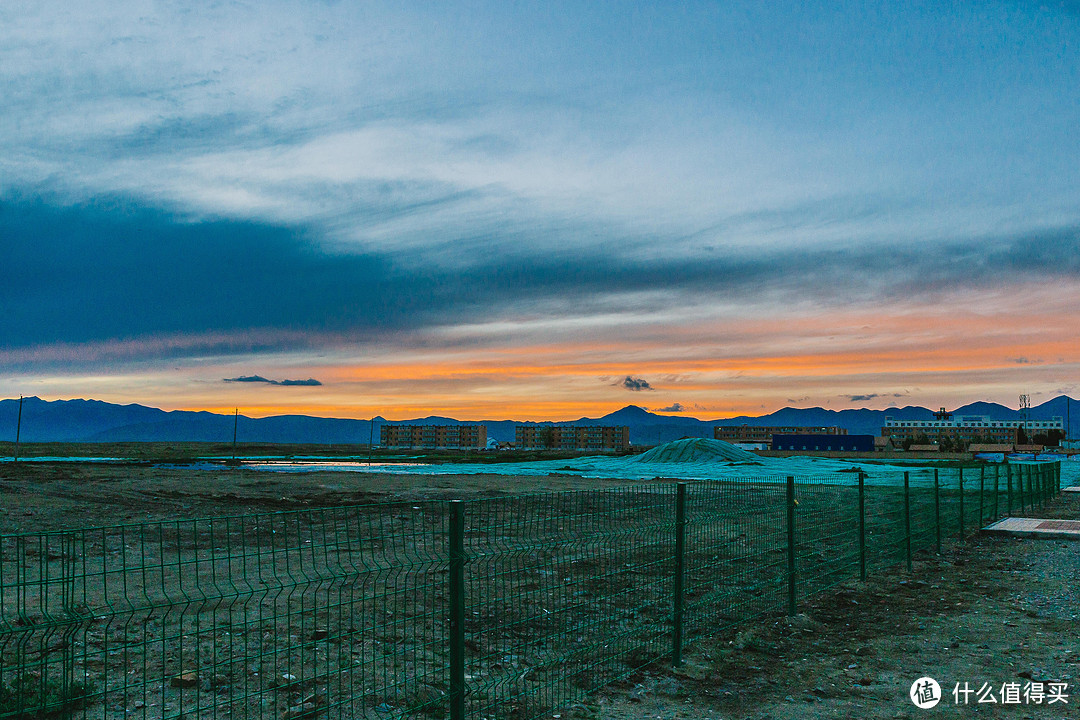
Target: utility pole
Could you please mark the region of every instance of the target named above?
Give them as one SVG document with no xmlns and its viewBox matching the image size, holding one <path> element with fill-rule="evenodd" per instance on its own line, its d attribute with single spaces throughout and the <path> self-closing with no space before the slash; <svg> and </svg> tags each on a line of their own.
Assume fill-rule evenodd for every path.
<svg viewBox="0 0 1080 720">
<path fill-rule="evenodd" d="M 17 428 L 15 444 L 14 461 L 18 463 L 20 451 L 21 419 L 22 409 L 24 397 L 20 394 L 17 421 Z"/>
<path fill-rule="evenodd" d="M 1020 405 L 1020 409 L 1022 412 L 1022 425 L 1026 442 L 1030 444 L 1032 441 L 1028 433 L 1030 402 L 1030 398 L 1027 394 L 1019 395 Z"/>
<path fill-rule="evenodd" d="M 373 431 L 375 419 L 373 416 L 369 423 L 369 449 L 368 466 L 370 466 L 372 461 L 373 443 Z"/>
<path fill-rule="evenodd" d="M 238 415 L 238 408 L 234 408 L 234 422 L 233 449 L 232 459 L 235 463 L 236 459 L 237 435 Z"/>
</svg>

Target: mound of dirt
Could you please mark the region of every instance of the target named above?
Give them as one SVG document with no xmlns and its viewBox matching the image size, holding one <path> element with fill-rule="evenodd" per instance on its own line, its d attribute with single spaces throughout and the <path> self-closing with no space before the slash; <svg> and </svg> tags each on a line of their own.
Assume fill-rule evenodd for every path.
<svg viewBox="0 0 1080 720">
<path fill-rule="evenodd" d="M 648 463 L 695 463 L 715 461 L 720 462 L 734 462 L 757 461 L 759 457 L 730 443 L 714 439 L 696 438 L 686 438 L 658 446 L 640 455 L 633 458 L 633 462 Z"/>
</svg>

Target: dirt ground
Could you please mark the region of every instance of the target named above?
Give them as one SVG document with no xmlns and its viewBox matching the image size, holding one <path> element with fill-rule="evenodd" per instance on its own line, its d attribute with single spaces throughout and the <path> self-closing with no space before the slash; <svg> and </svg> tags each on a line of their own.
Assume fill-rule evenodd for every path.
<svg viewBox="0 0 1080 720">
<path fill-rule="evenodd" d="M 468 475 L 407 475 L 384 473 L 312 472 L 291 474 L 231 468 L 200 471 L 181 466 L 25 462 L 0 464 L 0 534 L 59 530 L 178 519 L 210 517 L 378 502 L 450 498 L 487 497 L 534 492 L 625 486 L 626 480 L 599 480 L 559 475 L 542 476 Z"/>
<path fill-rule="evenodd" d="M 843 585 L 827 595 L 800 604 L 800 615 L 771 617 L 743 626 L 735 633 L 697 643 L 685 651 L 685 663 L 678 670 L 657 665 L 559 714 L 566 718 L 715 718 L 732 719 L 981 717 L 1080 718 L 1079 665 L 1076 619 L 1080 606 L 1080 543 L 975 537 L 959 549 L 918 557 L 910 575 L 898 566 L 893 573 Z M 589 480 L 574 477 L 436 476 L 334 473 L 276 474 L 242 470 L 200 472 L 168 466 L 26 464 L 0 466 L 0 534 L 384 501 L 616 486 L 626 482 Z M 1029 683 L 1065 683 L 1068 702 L 1001 704 L 1003 683 L 1017 683 L 1021 689 Z M 941 684 L 942 703 L 929 711 L 916 707 L 907 696 L 913 680 L 931 676 Z M 1044 517 L 1080 518 L 1080 500 L 1065 496 L 1038 514 Z M 957 703 L 952 693 L 958 683 L 972 688 L 967 705 Z M 977 702 L 984 683 L 998 703 Z"/>
<path fill-rule="evenodd" d="M 611 719 L 650 718 L 698 718 L 794 720 L 798 718 L 891 718 L 953 717 L 1080 718 L 1080 644 L 1077 637 L 1077 615 L 1080 611 L 1080 543 L 1050 540 L 975 537 L 953 551 L 918 558 L 910 575 L 899 566 L 893 574 L 845 584 L 836 591 L 803 604 L 797 616 L 771 618 L 743 627 L 734 635 L 696 644 L 680 669 L 657 668 L 576 709 L 576 716 Z M 924 675 L 936 679 L 941 688 L 942 702 L 930 709 L 918 709 L 907 696 L 913 682 Z M 1022 693 L 1030 682 L 1067 682 L 1067 703 L 1029 702 Z M 1037 514 L 1041 517 L 1080 519 L 1080 499 L 1066 495 Z M 1001 704 L 1004 683 L 1019 683 L 1020 703 Z M 980 704 L 978 694 L 986 683 L 991 687 Z M 964 682 L 973 691 L 964 705 Z"/>
</svg>

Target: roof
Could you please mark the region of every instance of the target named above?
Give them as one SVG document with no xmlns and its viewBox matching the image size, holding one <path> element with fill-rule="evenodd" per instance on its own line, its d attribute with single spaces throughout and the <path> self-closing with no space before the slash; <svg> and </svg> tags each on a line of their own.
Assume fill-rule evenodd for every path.
<svg viewBox="0 0 1080 720">
<path fill-rule="evenodd" d="M 998 453 L 1008 453 L 1013 451 L 1013 445 L 1008 443 L 998 443 L 1000 444 L 987 443 L 981 444 L 973 443 L 968 446 L 968 451 L 973 452 Z"/>
</svg>

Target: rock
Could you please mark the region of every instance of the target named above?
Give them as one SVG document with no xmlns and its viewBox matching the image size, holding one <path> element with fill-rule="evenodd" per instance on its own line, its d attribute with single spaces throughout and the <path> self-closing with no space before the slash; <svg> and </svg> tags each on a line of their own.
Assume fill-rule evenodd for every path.
<svg viewBox="0 0 1080 720">
<path fill-rule="evenodd" d="M 289 708 L 284 712 L 282 717 L 288 720 L 298 718 L 308 717 L 314 713 L 316 709 L 315 703 L 311 702 L 307 702 Z"/>
<path fill-rule="evenodd" d="M 298 680 L 296 676 L 291 674 L 287 673 L 275 676 L 269 681 L 269 688 L 284 688 L 295 684 Z"/>
<path fill-rule="evenodd" d="M 199 681 L 197 673 L 193 672 L 187 672 L 170 679 L 170 686 L 176 688 L 194 688 L 198 686 Z"/>
<path fill-rule="evenodd" d="M 316 691 L 303 698 L 301 702 L 303 704 L 312 703 L 317 706 L 321 706 L 326 704 L 326 698 L 324 693 L 320 691 Z"/>
</svg>

